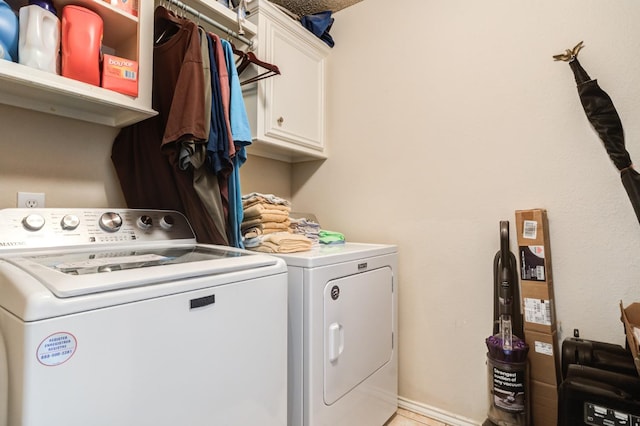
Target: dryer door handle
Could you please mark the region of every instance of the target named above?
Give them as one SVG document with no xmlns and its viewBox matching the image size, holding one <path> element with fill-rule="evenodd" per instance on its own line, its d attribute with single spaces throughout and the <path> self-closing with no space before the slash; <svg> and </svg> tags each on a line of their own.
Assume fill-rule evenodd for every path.
<svg viewBox="0 0 640 426">
<path fill-rule="evenodd" d="M 330 363 L 335 363 L 344 350 L 344 330 L 342 325 L 338 323 L 333 323 L 329 325 L 328 342 L 328 355 Z"/>
</svg>

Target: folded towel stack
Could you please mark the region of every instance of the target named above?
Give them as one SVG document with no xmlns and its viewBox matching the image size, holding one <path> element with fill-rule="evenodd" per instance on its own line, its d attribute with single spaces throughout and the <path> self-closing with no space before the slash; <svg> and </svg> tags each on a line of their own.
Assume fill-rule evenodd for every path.
<svg viewBox="0 0 640 426">
<path fill-rule="evenodd" d="M 291 231 L 295 234 L 300 234 L 304 235 L 312 241 L 314 245 L 319 243 L 320 238 L 319 236 L 320 228 L 319 224 L 306 218 L 300 218 L 298 219 L 291 219 L 290 227 Z"/>
<path fill-rule="evenodd" d="M 290 253 L 306 251 L 310 250 L 312 247 L 312 241 L 303 235 L 299 234 L 295 234 L 288 232 L 277 232 L 260 236 L 255 238 L 260 240 L 260 244 L 252 247 L 247 246 L 247 249 L 267 253 Z"/>
<path fill-rule="evenodd" d="M 241 226 L 242 235 L 246 238 L 254 238 L 261 235 L 277 232 L 288 231 L 290 222 L 289 217 L 289 213 L 291 209 L 289 201 L 270 194 L 251 193 L 243 196 L 243 213 L 244 217 Z"/>
<path fill-rule="evenodd" d="M 312 241 L 304 235 L 293 234 L 289 228 L 291 221 L 289 215 L 291 208 L 290 202 L 272 194 L 251 193 L 243 196 L 243 212 L 244 218 L 240 229 L 244 238 L 244 247 L 250 250 L 271 253 L 290 253 L 310 250 L 312 246 Z"/>
</svg>

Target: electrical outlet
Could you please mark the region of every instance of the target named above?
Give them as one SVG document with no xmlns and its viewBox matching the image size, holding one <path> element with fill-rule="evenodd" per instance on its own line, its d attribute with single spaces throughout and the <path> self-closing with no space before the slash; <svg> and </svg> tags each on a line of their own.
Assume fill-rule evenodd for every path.
<svg viewBox="0 0 640 426">
<path fill-rule="evenodd" d="M 17 192 L 17 208 L 45 208 L 45 193 Z"/>
</svg>

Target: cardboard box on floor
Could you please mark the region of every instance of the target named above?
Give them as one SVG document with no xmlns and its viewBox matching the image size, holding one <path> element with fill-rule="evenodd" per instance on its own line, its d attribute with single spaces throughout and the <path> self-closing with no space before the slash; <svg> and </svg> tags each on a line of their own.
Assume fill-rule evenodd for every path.
<svg viewBox="0 0 640 426">
<path fill-rule="evenodd" d="M 525 340 L 529 347 L 528 357 L 530 364 L 530 380 L 539 382 L 556 387 L 557 387 L 561 380 L 560 367 L 559 359 L 560 359 L 556 332 L 551 334 L 541 333 L 529 330 L 525 332 Z"/>
<path fill-rule="evenodd" d="M 528 361 L 529 359 L 530 406 L 534 425 L 553 425 L 557 423 L 558 404 L 557 389 L 561 378 L 560 355 L 558 348 L 556 318 L 548 219 L 546 209 L 516 210 L 516 224 L 520 273 L 521 301 L 523 309 L 525 340 L 529 346 Z"/>
<path fill-rule="evenodd" d="M 558 400 L 557 387 L 544 383 L 533 380 L 530 383 L 531 404 L 530 404 L 532 424 L 537 426 L 552 425 L 556 425 L 558 418 Z"/>
<path fill-rule="evenodd" d="M 551 255 L 547 214 L 545 209 L 516 210 L 516 225 L 520 271 L 521 301 L 523 308 L 525 330 L 531 330 L 551 334 L 556 330 L 556 324 L 554 303 Z"/>
<path fill-rule="evenodd" d="M 621 319 L 624 325 L 628 345 L 631 351 L 636 368 L 640 375 L 640 303 L 632 303 L 625 309 L 622 302 L 620 300 Z"/>
</svg>

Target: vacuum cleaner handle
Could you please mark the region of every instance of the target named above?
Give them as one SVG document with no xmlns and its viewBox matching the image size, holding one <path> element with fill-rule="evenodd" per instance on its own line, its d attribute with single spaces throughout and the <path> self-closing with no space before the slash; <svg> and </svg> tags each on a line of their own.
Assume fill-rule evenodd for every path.
<svg viewBox="0 0 640 426">
<path fill-rule="evenodd" d="M 511 315 L 513 334 L 519 337 L 523 337 L 523 321 L 520 303 L 520 292 L 518 282 L 518 270 L 515 255 L 509 251 L 509 221 L 500 221 L 500 249 L 496 254 L 494 258 L 494 310 L 493 335 L 499 333 L 499 321 L 500 315 L 504 313 Z M 499 299 L 504 297 L 509 306 L 501 306 Z"/>
<path fill-rule="evenodd" d="M 509 259 L 510 255 L 509 246 L 509 221 L 500 221 L 500 256 L 501 260 L 500 265 L 500 297 L 502 300 L 500 307 L 500 315 L 511 315 L 512 295 L 512 275 L 509 266 Z"/>
</svg>

